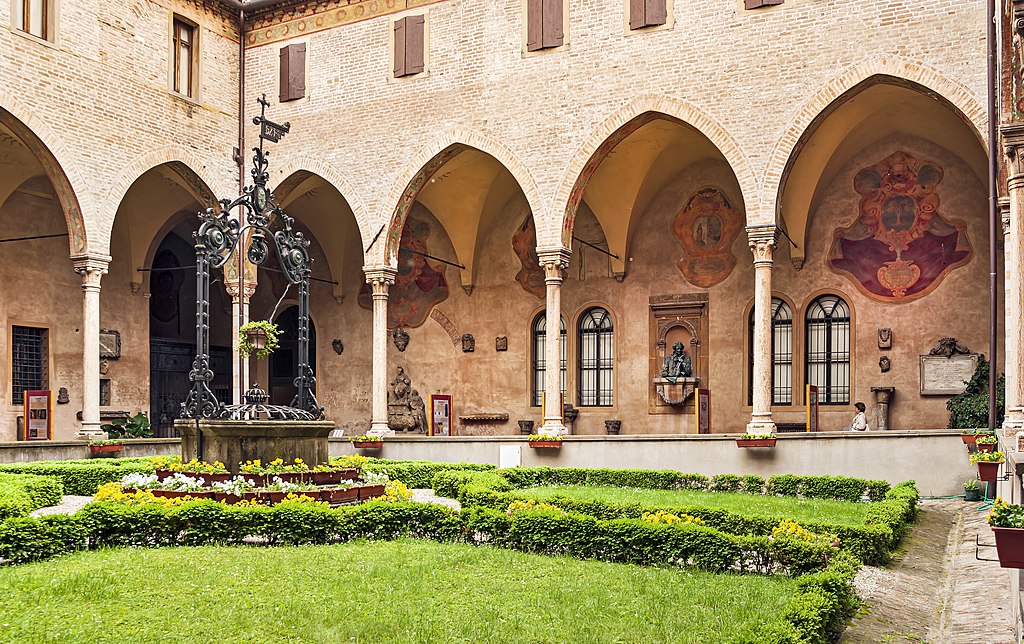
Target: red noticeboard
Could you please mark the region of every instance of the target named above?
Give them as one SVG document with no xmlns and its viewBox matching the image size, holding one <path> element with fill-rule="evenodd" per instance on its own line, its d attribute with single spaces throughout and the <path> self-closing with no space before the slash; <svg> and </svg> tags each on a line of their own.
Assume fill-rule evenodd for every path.
<svg viewBox="0 0 1024 644">
<path fill-rule="evenodd" d="M 24 421 L 21 440 L 51 440 L 53 430 L 52 413 L 52 390 L 25 390 L 23 394 L 24 400 Z"/>
<path fill-rule="evenodd" d="M 696 403 L 696 425 L 698 434 L 711 434 L 710 389 L 704 388 L 698 388 L 696 391 L 697 402 Z"/>
<path fill-rule="evenodd" d="M 819 426 L 818 422 L 819 402 L 818 386 L 809 384 L 806 387 L 806 398 L 807 411 L 806 432 L 817 432 Z"/>
</svg>

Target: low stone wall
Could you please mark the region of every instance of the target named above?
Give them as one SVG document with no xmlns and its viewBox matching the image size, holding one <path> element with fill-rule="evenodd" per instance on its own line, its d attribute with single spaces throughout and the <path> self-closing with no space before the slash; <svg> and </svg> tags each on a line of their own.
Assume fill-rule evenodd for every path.
<svg viewBox="0 0 1024 644">
<path fill-rule="evenodd" d="M 561 449 L 532 449 L 522 437 L 387 437 L 382 449 L 374 451 L 357 450 L 365 455 L 391 459 L 418 459 L 431 461 L 489 463 L 500 466 L 503 448 L 507 458 L 524 466 L 589 467 L 668 469 L 712 475 L 724 473 L 755 474 L 841 475 L 898 482 L 913 478 L 924 496 L 943 496 L 963 493 L 962 484 L 967 478 L 976 478 L 976 468 L 970 464 L 957 430 L 929 430 L 852 433 L 780 434 L 775 448 L 737 448 L 734 435 L 632 436 L 567 436 Z M 357 452 L 346 439 L 332 439 L 330 446 L 332 456 Z M 518 460 L 514 449 L 519 448 Z"/>
<path fill-rule="evenodd" d="M 87 441 L 19 441 L 17 442 L 0 442 L 0 463 L 8 463 L 50 460 L 73 460 L 90 458 Z M 135 439 L 126 443 L 119 457 L 139 457 L 159 455 L 173 455 L 180 454 L 180 439 Z"/>
</svg>

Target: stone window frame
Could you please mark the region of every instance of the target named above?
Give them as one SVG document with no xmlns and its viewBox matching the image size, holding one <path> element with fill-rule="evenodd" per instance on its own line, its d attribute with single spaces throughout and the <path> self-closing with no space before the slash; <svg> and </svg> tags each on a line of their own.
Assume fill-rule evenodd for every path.
<svg viewBox="0 0 1024 644">
<path fill-rule="evenodd" d="M 545 363 L 544 377 L 539 377 L 540 372 L 537 365 L 539 355 L 537 341 L 538 337 L 536 328 L 542 317 L 546 319 L 546 309 L 542 308 L 531 316 L 530 333 L 529 367 L 530 379 L 529 386 L 531 407 L 538 408 L 542 406 L 542 395 L 545 389 L 546 367 Z M 561 377 L 562 391 L 565 398 L 569 400 L 570 373 L 568 366 L 570 362 L 570 344 L 568 334 L 568 326 L 564 315 L 560 315 L 562 343 L 562 356 Z"/>
<path fill-rule="evenodd" d="M 201 93 L 201 64 L 203 40 L 201 24 L 194 18 L 175 12 L 170 12 L 168 16 L 168 90 L 171 95 L 192 103 L 199 104 Z M 191 56 L 190 66 L 191 78 L 188 92 L 181 92 L 175 85 L 176 75 L 178 66 L 177 29 L 179 23 L 191 28 L 190 52 Z"/>
<path fill-rule="evenodd" d="M 11 31 L 30 40 L 43 44 L 53 46 L 57 46 L 57 39 L 61 5 L 59 0 L 39 0 L 43 7 L 45 15 L 42 35 L 35 34 L 24 28 L 24 11 L 26 6 L 30 4 L 31 0 L 11 0 Z"/>
<path fill-rule="evenodd" d="M 388 64 L 386 72 L 386 78 L 389 83 L 402 83 L 430 77 L 431 73 L 431 11 L 427 8 L 416 9 L 390 15 L 387 25 L 388 33 Z M 424 20 L 423 63 L 423 71 L 396 77 L 394 72 L 396 47 L 395 36 L 395 23 L 399 20 L 414 16 L 422 16 Z M 307 67 L 309 57 L 307 52 Z"/>
<path fill-rule="evenodd" d="M 7 327 L 7 370 L 6 397 L 10 408 L 20 411 L 23 407 L 23 403 L 15 403 L 13 388 L 14 382 L 14 327 L 38 329 L 44 331 L 45 345 L 45 355 L 42 366 L 45 376 L 43 389 L 49 389 L 52 384 L 52 377 L 54 373 L 53 362 L 53 352 L 52 348 L 54 343 L 52 329 L 50 325 L 38 322 L 15 319 L 9 319 Z"/>
<path fill-rule="evenodd" d="M 773 312 L 772 321 L 774 330 L 775 322 L 775 302 L 780 301 L 789 309 L 790 321 L 790 401 L 786 403 L 775 402 L 775 392 L 773 383 L 771 408 L 793 408 L 799 406 L 798 399 L 801 393 L 801 387 L 797 384 L 801 382 L 800 376 L 800 357 L 804 355 L 800 343 L 800 330 L 797 316 L 800 311 L 791 299 L 781 293 L 773 292 L 771 297 L 773 304 Z M 751 299 L 746 308 L 744 318 L 747 323 L 745 337 L 746 349 L 745 353 L 746 357 L 745 372 L 746 370 L 745 405 L 746 409 L 752 409 L 753 383 L 753 343 L 752 339 L 753 327 L 751 320 L 754 310 L 754 304 Z M 772 366 L 773 378 L 776 364 L 776 355 L 773 342 L 772 355 Z"/>
<path fill-rule="evenodd" d="M 563 38 L 562 44 L 556 47 L 540 49 L 533 51 L 528 51 L 528 26 L 529 14 L 528 10 L 529 0 L 520 0 L 521 49 L 522 58 L 526 58 L 545 55 L 566 50 L 571 46 L 570 23 L 570 0 L 562 0 Z"/>
</svg>

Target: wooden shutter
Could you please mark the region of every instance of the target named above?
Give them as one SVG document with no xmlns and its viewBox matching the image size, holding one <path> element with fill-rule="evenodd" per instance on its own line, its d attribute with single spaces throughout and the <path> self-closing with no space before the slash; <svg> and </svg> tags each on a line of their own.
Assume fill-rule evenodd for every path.
<svg viewBox="0 0 1024 644">
<path fill-rule="evenodd" d="M 783 0 L 744 0 L 744 8 L 749 10 L 763 7 L 780 5 L 783 4 Z"/>
<path fill-rule="evenodd" d="M 527 51 L 534 51 L 544 48 L 543 42 L 543 12 L 544 0 L 527 0 Z"/>
<path fill-rule="evenodd" d="M 646 27 L 662 25 L 666 24 L 667 20 L 667 0 L 630 0 L 630 29 L 638 29 Z"/>
<path fill-rule="evenodd" d="M 396 78 L 407 75 L 406 66 L 406 46 L 407 18 L 402 18 L 394 21 L 394 74 Z"/>
<path fill-rule="evenodd" d="M 542 44 L 543 48 L 552 48 L 561 46 L 564 42 L 563 25 L 563 0 L 542 0 L 543 8 L 543 33 Z"/>
<path fill-rule="evenodd" d="M 305 94 L 305 65 L 306 47 L 305 43 L 297 43 L 285 47 L 280 50 L 280 102 L 304 98 Z"/>
<path fill-rule="evenodd" d="M 424 71 L 425 27 L 425 19 L 423 15 L 418 15 L 406 17 L 406 75 L 420 73 Z"/>
</svg>

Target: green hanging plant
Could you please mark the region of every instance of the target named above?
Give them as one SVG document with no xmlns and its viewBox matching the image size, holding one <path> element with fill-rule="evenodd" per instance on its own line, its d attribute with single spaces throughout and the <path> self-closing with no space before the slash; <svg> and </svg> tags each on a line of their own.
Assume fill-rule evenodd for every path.
<svg viewBox="0 0 1024 644">
<path fill-rule="evenodd" d="M 946 406 L 950 413 L 949 428 L 988 428 L 989 398 L 988 382 L 989 374 L 989 363 L 984 356 L 979 356 L 977 367 L 964 392 L 948 400 Z M 996 415 L 995 424 L 997 428 L 1002 424 L 1005 412 L 1005 377 L 1001 376 L 997 379 L 996 402 Z"/>
<path fill-rule="evenodd" d="M 239 330 L 239 342 L 238 346 L 239 352 L 243 357 L 254 357 L 258 359 L 266 358 L 279 347 L 279 337 L 280 331 L 277 325 L 264 319 L 245 323 Z"/>
</svg>

